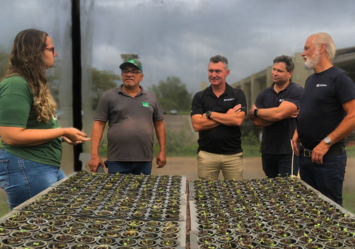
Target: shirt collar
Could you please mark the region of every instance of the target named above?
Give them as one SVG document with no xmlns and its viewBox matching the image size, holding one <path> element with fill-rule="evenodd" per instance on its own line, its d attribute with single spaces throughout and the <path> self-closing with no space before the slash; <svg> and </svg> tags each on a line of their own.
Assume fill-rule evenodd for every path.
<svg viewBox="0 0 355 249">
<path fill-rule="evenodd" d="M 131 96 L 126 93 L 122 91 L 122 88 L 123 84 L 121 84 L 117 89 L 117 91 L 120 95 L 120 93 L 127 96 Z M 144 95 L 146 94 L 146 90 L 143 90 L 145 89 L 141 86 L 139 86 L 141 90 L 135 97 L 137 96 Z"/>
<path fill-rule="evenodd" d="M 229 95 L 233 94 L 232 89 L 232 88 L 227 82 L 225 83 L 226 87 L 225 92 L 219 96 L 221 97 L 225 95 L 226 95 L 230 94 Z M 215 95 L 212 90 L 212 85 L 210 85 L 210 86 L 206 88 L 206 95 L 208 95 L 215 96 Z"/>
<path fill-rule="evenodd" d="M 290 79 L 290 82 L 285 89 L 281 90 L 279 93 L 284 91 L 288 89 L 292 82 Z M 274 90 L 272 91 L 276 92 L 274 89 L 274 87 L 275 83 L 272 83 L 271 87 L 270 85 L 271 90 Z"/>
</svg>

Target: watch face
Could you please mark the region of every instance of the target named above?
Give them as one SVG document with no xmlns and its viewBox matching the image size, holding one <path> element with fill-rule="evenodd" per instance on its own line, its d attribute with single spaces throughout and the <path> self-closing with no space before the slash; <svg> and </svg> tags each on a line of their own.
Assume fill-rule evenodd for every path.
<svg viewBox="0 0 355 249">
<path fill-rule="evenodd" d="M 324 140 L 326 144 L 330 144 L 331 143 L 331 139 L 328 137 L 327 136 Z"/>
</svg>

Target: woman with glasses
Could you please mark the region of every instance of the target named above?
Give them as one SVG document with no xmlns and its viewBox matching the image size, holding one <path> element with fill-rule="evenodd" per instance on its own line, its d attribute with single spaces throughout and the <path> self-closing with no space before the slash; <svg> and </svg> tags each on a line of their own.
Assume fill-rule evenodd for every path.
<svg viewBox="0 0 355 249">
<path fill-rule="evenodd" d="M 65 176 L 60 167 L 60 163 L 62 155 L 62 140 L 74 145 L 89 140 L 84 133 L 74 128 L 60 128 L 55 115 L 56 105 L 49 91 L 45 71 L 54 66 L 56 53 L 51 39 L 46 32 L 33 29 L 22 30 L 15 38 L 10 55 L 10 63 L 0 84 L 0 134 L 2 141 L 2 146 L 0 150 L 0 187 L 6 191 L 11 209 L 42 191 Z"/>
</svg>

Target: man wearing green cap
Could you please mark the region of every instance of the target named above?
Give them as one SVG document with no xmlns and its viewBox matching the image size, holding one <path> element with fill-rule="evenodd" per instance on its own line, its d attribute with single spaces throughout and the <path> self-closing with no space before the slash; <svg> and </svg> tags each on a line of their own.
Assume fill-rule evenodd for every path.
<svg viewBox="0 0 355 249">
<path fill-rule="evenodd" d="M 152 166 L 153 152 L 154 130 L 155 129 L 160 147 L 160 151 L 156 159 L 158 168 L 164 167 L 166 163 L 165 144 L 165 127 L 163 119 L 163 114 L 156 97 L 152 92 L 144 90 L 140 83 L 144 78 L 141 61 L 130 59 L 120 65 L 123 84 L 116 89 L 109 90 L 103 94 L 100 100 L 98 108 L 94 116 L 94 122 L 91 141 L 91 158 L 89 164 L 91 171 L 96 172 L 98 166 L 105 164 L 99 156 L 99 146 L 105 126 L 106 122 L 110 123 L 107 135 L 108 141 L 107 167 L 109 173 L 136 174 L 141 174 L 150 175 Z"/>
</svg>

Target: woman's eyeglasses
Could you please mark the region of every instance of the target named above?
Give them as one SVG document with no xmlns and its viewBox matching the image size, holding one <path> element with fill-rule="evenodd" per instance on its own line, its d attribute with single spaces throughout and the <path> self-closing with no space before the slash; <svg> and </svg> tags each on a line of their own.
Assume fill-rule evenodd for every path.
<svg viewBox="0 0 355 249">
<path fill-rule="evenodd" d="M 44 50 L 48 50 L 52 52 L 54 56 L 55 52 L 55 48 L 53 47 L 49 47 L 47 48 L 41 48 Z"/>
</svg>

